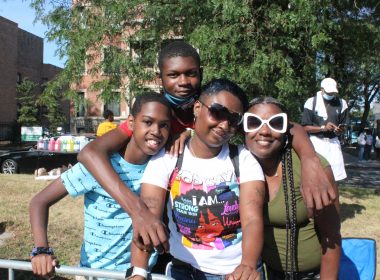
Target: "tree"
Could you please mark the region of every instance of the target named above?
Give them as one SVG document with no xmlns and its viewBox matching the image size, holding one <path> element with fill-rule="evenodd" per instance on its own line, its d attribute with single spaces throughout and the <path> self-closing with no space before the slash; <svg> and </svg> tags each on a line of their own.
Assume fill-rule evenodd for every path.
<svg viewBox="0 0 380 280">
<path fill-rule="evenodd" d="M 350 109 L 356 107 L 360 107 L 364 108 L 361 118 L 362 128 L 365 126 L 370 110 L 370 104 L 374 101 L 378 100 L 380 87 L 380 63 L 378 56 L 380 49 L 380 12 L 377 1 L 340 1 L 325 11 L 325 17 L 333 19 L 326 31 L 331 39 L 325 49 L 323 65 L 323 72 L 336 78 L 340 83 L 340 94 L 348 100 Z"/>
<path fill-rule="evenodd" d="M 370 19 L 366 19 L 366 30 L 373 31 L 356 37 L 351 28 L 364 25 L 355 9 L 358 1 L 338 1 L 276 0 L 272 1 L 234 0 L 215 1 L 211 0 L 165 0 L 159 1 L 145 0 L 115 1 L 101 0 L 86 0 L 80 5 L 72 6 L 71 1 L 50 1 L 54 8 L 45 14 L 46 0 L 33 0 L 32 4 L 41 20 L 51 27 L 47 35 L 50 40 L 56 40 L 60 46 L 58 52 L 60 56 L 67 56 L 68 60 L 58 81 L 65 84 L 80 83 L 85 62 L 91 65 L 90 75 L 98 75 L 105 69 L 111 69 L 106 78 L 93 84 L 93 88 L 101 90 L 100 99 L 111 98 L 113 88 L 121 88 L 124 97 L 131 92 L 138 95 L 146 83 L 154 78 L 157 52 L 169 38 L 183 38 L 199 49 L 205 71 L 205 82 L 213 77 L 227 77 L 235 81 L 245 88 L 251 97 L 259 95 L 269 95 L 279 98 L 288 108 L 293 118 L 298 118 L 304 101 L 316 92 L 321 76 L 332 74 L 337 77 L 344 90 L 343 95 L 353 100 L 360 95 L 360 84 L 348 83 L 352 79 L 359 80 L 356 69 L 368 69 L 368 62 L 373 53 L 361 45 L 359 40 L 367 34 L 368 45 L 377 48 L 379 14 L 376 1 L 360 1 L 360 10 L 371 15 Z M 105 44 L 111 45 L 107 59 L 99 59 Z M 362 46 L 356 53 L 360 52 L 360 58 L 349 52 L 357 46 Z M 372 59 L 373 71 L 378 71 L 378 61 Z M 68 96 L 75 97 L 75 91 L 68 91 Z M 349 38 L 351 46 L 347 47 L 347 38 Z M 347 48 L 341 52 L 342 45 Z M 125 84 L 125 75 L 129 80 Z"/>
<path fill-rule="evenodd" d="M 20 84 L 16 85 L 16 91 L 18 95 L 17 98 L 19 104 L 18 115 L 17 120 L 20 126 L 33 126 L 38 124 L 38 108 L 36 105 L 36 97 L 34 91 L 36 87 L 35 83 L 27 79 L 23 79 Z"/>
<path fill-rule="evenodd" d="M 60 83 L 56 82 L 60 80 L 53 80 L 44 85 L 45 89 L 43 91 L 39 96 L 37 100 L 37 104 L 44 108 L 45 114 L 40 117 L 46 118 L 48 127 L 51 132 L 55 132 L 57 127 L 61 126 L 65 123 L 66 119 L 60 107 L 62 103 L 63 98 L 62 94 L 64 91 L 64 89 L 60 87 Z"/>
</svg>

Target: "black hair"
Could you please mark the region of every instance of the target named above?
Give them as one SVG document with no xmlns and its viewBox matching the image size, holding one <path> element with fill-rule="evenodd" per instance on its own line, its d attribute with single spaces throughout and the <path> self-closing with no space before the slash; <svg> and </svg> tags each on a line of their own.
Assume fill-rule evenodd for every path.
<svg viewBox="0 0 380 280">
<path fill-rule="evenodd" d="M 296 259 L 297 245 L 297 230 L 296 223 L 297 215 L 296 200 L 293 169 L 292 154 L 292 149 L 290 144 L 285 142 L 281 158 L 282 170 L 282 180 L 284 195 L 286 215 L 286 253 L 285 270 L 289 273 L 285 275 L 285 279 L 295 279 L 295 274 L 298 270 Z M 256 98 L 250 101 L 249 108 L 259 104 L 272 104 L 280 108 L 284 112 L 286 112 L 284 105 L 274 98 L 265 96 Z M 290 134 L 286 133 L 285 138 L 290 138 Z"/>
<path fill-rule="evenodd" d="M 215 94 L 217 94 L 221 91 L 227 91 L 238 98 L 242 104 L 244 112 L 247 110 L 248 106 L 248 100 L 246 95 L 244 91 L 235 83 L 227 79 L 221 78 L 217 79 L 214 79 L 207 83 L 206 85 L 202 86 L 201 90 L 200 99 L 202 99 L 202 96 L 211 96 Z"/>
<path fill-rule="evenodd" d="M 287 111 L 284 105 L 276 99 L 272 97 L 266 96 L 261 96 L 263 97 L 258 97 L 251 100 L 249 103 L 248 109 L 249 109 L 254 106 L 260 104 L 272 104 L 280 108 L 283 112 L 287 113 Z"/>
<path fill-rule="evenodd" d="M 131 114 L 134 118 L 140 112 L 143 105 L 150 102 L 156 102 L 160 103 L 165 106 L 170 110 L 171 110 L 170 104 L 164 96 L 164 95 L 156 93 L 157 92 L 144 92 L 136 97 L 131 110 Z"/>
<path fill-rule="evenodd" d="M 298 266 L 296 261 L 297 257 L 297 214 L 296 199 L 294 181 L 293 167 L 292 156 L 292 149 L 288 146 L 285 150 L 282 156 L 282 179 L 286 212 L 286 256 L 285 271 L 291 272 L 286 276 L 291 279 L 295 279 L 296 274 L 295 274 L 298 270 Z M 290 260 L 290 267 L 289 264 L 289 258 Z"/>
<path fill-rule="evenodd" d="M 107 109 L 103 112 L 103 115 L 104 119 L 108 119 L 109 117 L 114 115 L 114 114 L 111 110 Z"/>
<path fill-rule="evenodd" d="M 185 41 L 177 40 L 172 42 L 171 42 L 164 46 L 159 53 L 158 64 L 160 71 L 162 70 L 165 58 L 166 59 L 176 57 L 191 57 L 195 60 L 199 67 L 200 67 L 200 57 L 196 49 Z"/>
</svg>

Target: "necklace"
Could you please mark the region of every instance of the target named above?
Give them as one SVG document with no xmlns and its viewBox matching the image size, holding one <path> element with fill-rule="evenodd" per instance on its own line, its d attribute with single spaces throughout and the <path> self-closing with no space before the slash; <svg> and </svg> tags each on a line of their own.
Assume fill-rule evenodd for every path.
<svg viewBox="0 0 380 280">
<path fill-rule="evenodd" d="M 194 151 L 191 144 L 192 144 L 192 138 L 189 143 L 189 149 L 190 151 L 194 157 L 198 158 L 198 157 Z"/>
</svg>

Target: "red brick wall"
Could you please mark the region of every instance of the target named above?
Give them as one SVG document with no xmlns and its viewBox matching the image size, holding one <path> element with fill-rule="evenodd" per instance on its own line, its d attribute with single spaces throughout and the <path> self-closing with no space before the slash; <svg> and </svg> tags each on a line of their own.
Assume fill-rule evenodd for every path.
<svg viewBox="0 0 380 280">
<path fill-rule="evenodd" d="M 0 86 L 0 122 L 5 123 L 10 123 L 16 119 L 16 101 L 15 97 L 16 89 L 17 67 L 17 51 L 18 47 L 17 30 L 18 29 L 17 24 L 2 17 L 0 17 L 0 75 L 1 79 Z"/>
<path fill-rule="evenodd" d="M 0 16 L 0 75 L 1 79 L 0 86 L 0 123 L 4 125 L 9 124 L 16 121 L 17 115 L 16 85 L 18 72 L 22 78 L 27 78 L 39 85 L 53 78 L 62 69 L 49 64 L 43 64 L 43 39 L 33 34 L 18 28 L 18 24 Z M 64 102 L 63 107 L 66 115 L 69 117 L 69 106 L 68 102 Z M 35 94 L 41 93 L 41 87 L 37 87 Z"/>
</svg>

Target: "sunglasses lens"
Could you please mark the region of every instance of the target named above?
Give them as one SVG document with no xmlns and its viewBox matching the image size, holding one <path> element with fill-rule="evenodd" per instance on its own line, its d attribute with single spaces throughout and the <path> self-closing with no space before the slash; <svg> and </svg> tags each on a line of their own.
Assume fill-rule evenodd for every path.
<svg viewBox="0 0 380 280">
<path fill-rule="evenodd" d="M 272 128 L 276 130 L 282 130 L 284 126 L 284 120 L 283 116 L 278 116 L 276 117 L 272 119 L 271 119 L 269 123 Z"/>
<path fill-rule="evenodd" d="M 227 109 L 223 106 L 219 104 L 215 103 L 214 103 L 209 107 L 208 107 L 211 117 L 218 121 L 226 120 L 227 119 L 227 115 L 226 114 L 228 113 Z"/>
<path fill-rule="evenodd" d="M 241 115 L 240 115 L 237 113 L 228 113 L 230 114 L 229 117 L 229 121 L 231 126 L 236 126 L 240 124 L 241 120 L 242 120 Z"/>
<path fill-rule="evenodd" d="M 250 130 L 255 130 L 259 128 L 261 126 L 262 122 L 261 120 L 254 116 L 249 116 L 247 120 L 247 128 Z"/>
<path fill-rule="evenodd" d="M 242 118 L 240 114 L 236 113 L 231 113 L 227 108 L 222 105 L 217 103 L 213 103 L 211 106 L 207 107 L 212 118 L 218 121 L 223 121 L 228 120 L 229 124 L 232 126 L 237 126 L 241 122 Z"/>
</svg>

